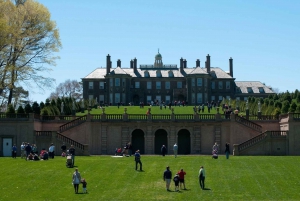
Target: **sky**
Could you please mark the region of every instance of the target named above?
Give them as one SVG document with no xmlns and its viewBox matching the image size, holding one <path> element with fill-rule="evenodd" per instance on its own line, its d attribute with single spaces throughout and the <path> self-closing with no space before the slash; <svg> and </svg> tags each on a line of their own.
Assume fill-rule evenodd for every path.
<svg viewBox="0 0 300 201">
<path fill-rule="evenodd" d="M 202 68 L 204 66 L 207 53 L 211 56 L 211 67 L 219 67 L 225 71 L 229 71 L 229 58 L 233 57 L 233 75 L 237 81 L 260 81 L 271 87 L 277 92 L 293 91 L 300 89 L 298 80 L 300 72 L 299 68 L 300 60 L 299 52 L 300 38 L 300 0 L 253 0 L 249 1 L 239 0 L 216 0 L 212 1 L 202 0 L 113 0 L 36 0 L 48 8 L 51 14 L 51 20 L 55 21 L 59 30 L 62 47 L 57 54 L 60 58 L 47 76 L 57 79 L 52 91 L 48 90 L 41 93 L 36 90 L 30 91 L 30 99 L 34 101 L 45 101 L 55 89 L 57 85 L 69 79 L 79 81 L 97 68 L 106 67 L 106 55 L 111 54 L 112 68 L 116 67 L 118 58 L 122 61 L 122 68 L 130 67 L 130 60 L 136 58 L 138 64 L 154 64 L 154 58 L 158 51 L 162 54 L 163 64 L 179 64 L 180 58 L 186 59 L 188 68 L 195 67 L 196 60 L 200 59 Z"/>
</svg>

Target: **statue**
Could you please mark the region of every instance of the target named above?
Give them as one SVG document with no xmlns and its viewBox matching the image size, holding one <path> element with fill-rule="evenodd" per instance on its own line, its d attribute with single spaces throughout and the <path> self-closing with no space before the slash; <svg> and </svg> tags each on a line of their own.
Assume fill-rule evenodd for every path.
<svg viewBox="0 0 300 201">
<path fill-rule="evenodd" d="M 261 112 L 261 104 L 259 100 L 258 103 L 258 112 Z"/>
<path fill-rule="evenodd" d="M 75 101 L 73 101 L 72 104 L 72 110 L 75 110 Z"/>
<path fill-rule="evenodd" d="M 248 110 L 249 109 L 248 104 L 248 99 L 246 102 L 246 110 Z"/>
</svg>

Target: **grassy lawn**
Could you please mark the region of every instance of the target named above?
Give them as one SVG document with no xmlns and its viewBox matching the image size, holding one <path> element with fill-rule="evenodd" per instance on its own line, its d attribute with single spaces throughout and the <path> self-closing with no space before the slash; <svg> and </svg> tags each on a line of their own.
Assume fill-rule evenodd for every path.
<svg viewBox="0 0 300 201">
<path fill-rule="evenodd" d="M 71 182 L 71 178 L 75 168 L 66 168 L 65 163 L 65 158 L 57 157 L 53 160 L 45 161 L 26 161 L 20 158 L 14 159 L 6 157 L 0 158 L 0 164 L 1 170 L 0 174 L 1 180 L 1 193 L 0 200 L 77 200 L 182 200 L 294 200 L 300 200 L 299 182 L 299 173 L 300 157 L 294 157 L 290 156 L 282 157 L 262 157 L 258 156 L 236 157 L 231 156 L 229 160 L 226 160 L 224 155 L 220 155 L 218 159 L 212 159 L 211 156 L 180 156 L 177 158 L 170 156 L 163 157 L 159 156 L 142 156 L 142 160 L 144 172 L 136 171 L 134 157 L 115 158 L 108 156 L 96 156 L 84 157 L 77 156 L 75 160 L 75 164 L 81 174 L 87 181 L 88 194 L 75 194 Z M 181 168 L 187 172 L 186 179 L 185 177 L 187 190 L 183 190 L 179 192 L 167 192 L 162 177 L 163 172 L 168 164 L 173 174 Z M 205 182 L 207 190 L 201 190 L 198 181 L 198 173 L 200 164 L 204 166 L 206 170 L 206 180 Z M 173 181 L 170 189 L 174 189 Z M 80 185 L 80 193 L 82 190 L 82 185 Z"/>
</svg>

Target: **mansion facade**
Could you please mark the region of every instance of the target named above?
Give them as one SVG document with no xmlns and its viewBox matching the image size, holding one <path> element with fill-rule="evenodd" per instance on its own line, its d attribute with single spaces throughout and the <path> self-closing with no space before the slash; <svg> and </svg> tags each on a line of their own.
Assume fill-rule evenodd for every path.
<svg viewBox="0 0 300 201">
<path fill-rule="evenodd" d="M 106 68 L 98 68 L 82 79 L 83 85 L 83 98 L 86 100 L 96 99 L 101 104 L 107 104 L 116 105 L 120 103 L 126 104 L 131 103 L 137 105 L 142 102 L 146 104 L 153 101 L 164 102 L 166 105 L 175 101 L 184 101 L 191 105 L 198 105 L 213 101 L 216 102 L 226 99 L 246 100 L 250 96 L 264 98 L 275 93 L 271 88 L 266 86 L 259 81 L 235 81 L 233 74 L 233 59 L 229 58 L 229 73 L 218 67 L 211 67 L 209 54 L 206 56 L 205 67 L 201 67 L 199 58 L 196 60 L 195 67 L 187 67 L 187 61 L 181 57 L 179 69 L 176 64 L 163 64 L 162 55 L 158 52 L 155 56 L 154 64 L 146 65 L 137 65 L 137 59 L 135 58 L 130 61 L 130 67 L 123 68 L 119 59 L 115 68 L 112 67 L 111 56 L 108 54 L 106 58 Z"/>
</svg>

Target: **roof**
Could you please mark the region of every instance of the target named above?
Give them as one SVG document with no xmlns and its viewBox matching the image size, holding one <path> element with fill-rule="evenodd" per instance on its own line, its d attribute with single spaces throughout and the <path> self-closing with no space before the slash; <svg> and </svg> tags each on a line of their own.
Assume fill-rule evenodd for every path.
<svg viewBox="0 0 300 201">
<path fill-rule="evenodd" d="M 161 69 L 163 68 L 157 69 L 152 68 L 150 69 L 140 69 L 138 68 L 136 73 L 135 73 L 133 68 L 125 68 L 115 67 L 117 68 L 112 68 L 110 72 L 111 75 L 129 75 L 132 77 L 146 77 L 145 74 L 146 70 L 148 72 L 150 77 L 157 77 L 157 72 L 160 71 L 161 75 L 161 77 L 169 77 L 169 71 L 173 72 L 174 77 L 183 77 L 186 75 L 184 74 L 191 75 L 208 75 L 207 70 L 206 68 L 195 67 L 193 68 L 185 68 L 183 69 L 185 73 L 183 74 L 181 73 L 179 68 L 173 69 L 175 68 L 169 69 Z M 106 74 L 106 68 L 97 68 L 92 72 L 82 79 L 101 79 L 105 78 Z M 221 79 L 232 79 L 232 77 L 226 73 L 226 72 L 221 69 L 217 67 L 211 67 L 211 72 L 210 74 L 216 78 Z"/>
<path fill-rule="evenodd" d="M 248 93 L 248 88 L 251 88 L 254 94 L 255 93 L 263 93 L 261 92 L 260 92 L 259 88 L 262 88 L 265 94 L 266 93 L 275 93 L 272 89 L 272 88 L 265 85 L 259 81 L 235 81 L 237 87 L 239 87 L 241 91 L 241 93 Z"/>
</svg>

